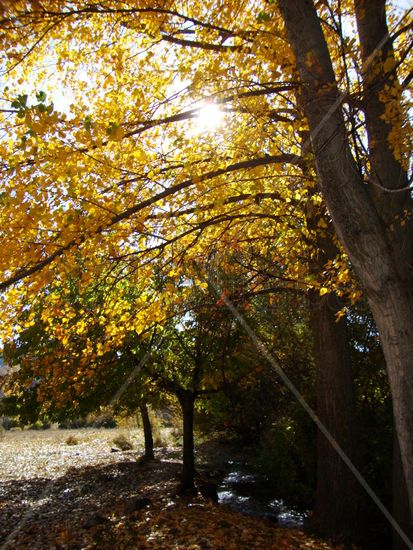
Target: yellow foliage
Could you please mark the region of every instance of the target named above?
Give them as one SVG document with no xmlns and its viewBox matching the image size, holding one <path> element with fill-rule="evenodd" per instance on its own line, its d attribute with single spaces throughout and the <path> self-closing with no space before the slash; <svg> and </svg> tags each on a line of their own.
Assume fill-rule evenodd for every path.
<svg viewBox="0 0 413 550">
<path fill-rule="evenodd" d="M 284 25 L 274 3 L 167 0 L 149 7 L 146 0 L 126 0 L 119 12 L 119 2 L 109 0 L 96 10 L 87 2 L 43 1 L 41 15 L 34 9 L 35 4 L 20 0 L 3 4 L 1 69 L 8 82 L 2 97 L 0 149 L 2 180 L 0 195 L 1 284 L 22 280 L 2 295 L 2 338 L 13 336 L 15 319 L 27 304 L 45 303 L 40 318 L 65 347 L 71 345 L 73 333 L 83 337 L 95 322 L 103 327 L 106 341 L 86 345 L 83 353 L 103 355 L 130 331 L 141 333 L 177 312 L 186 298 L 182 275 L 211 256 L 252 251 L 283 267 L 285 279 L 318 288 L 321 295 L 334 290 L 358 297 L 346 260 L 332 265 L 314 281 L 309 279 L 307 261 L 314 253 L 317 236 L 327 237 L 331 225 L 321 216 L 315 229 L 308 221 L 323 210 L 321 195 L 315 191 L 315 168 L 311 151 L 305 149 L 308 124 L 298 103 L 294 55 L 285 40 Z M 380 99 L 385 105 L 384 119 L 393 125 L 389 143 L 397 159 L 406 166 L 412 135 L 406 114 L 407 95 L 393 79 Z M 360 97 L 360 53 L 355 39 L 343 40 L 326 25 L 326 33 L 339 86 L 345 89 L 350 102 Z M 95 319 L 86 308 L 81 316 L 71 302 L 68 281 L 75 279 L 81 292 L 99 284 L 115 290 L 103 299 Z M 203 128 L 197 114 L 208 101 L 220 108 L 220 119 Z M 135 303 L 123 295 L 116 283 L 124 278 L 139 291 Z M 398 72 L 406 77 L 411 73 L 411 59 L 398 53 Z M 365 143 L 365 122 L 362 116 L 353 120 L 360 143 Z M 399 35 L 400 52 L 408 51 L 407 31 Z M 378 68 L 388 74 L 395 68 L 391 57 Z M 315 75 L 314 57 L 309 50 L 306 63 Z M 369 167 L 368 155 L 360 148 L 360 164 Z M 167 277 L 166 284 L 153 284 L 159 272 Z M 331 17 L 320 2 L 317 8 L 323 18 Z M 353 70 L 346 72 L 343 51 L 346 63 L 354 62 Z M 198 287 L 206 292 L 208 284 L 202 280 Z M 347 17 L 354 19 L 350 3 Z"/>
</svg>

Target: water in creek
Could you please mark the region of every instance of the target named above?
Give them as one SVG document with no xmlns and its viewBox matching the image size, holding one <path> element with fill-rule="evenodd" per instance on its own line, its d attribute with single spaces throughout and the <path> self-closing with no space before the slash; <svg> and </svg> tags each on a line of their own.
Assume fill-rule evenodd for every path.
<svg viewBox="0 0 413 550">
<path fill-rule="evenodd" d="M 291 508 L 281 499 L 275 499 L 273 492 L 265 476 L 256 474 L 249 472 L 247 467 L 240 462 L 230 461 L 228 464 L 230 470 L 223 478 L 218 488 L 218 494 L 219 502 L 226 505 L 239 512 L 246 514 L 274 520 L 280 525 L 284 527 L 297 528 L 302 528 L 308 513 L 304 511 Z"/>
</svg>

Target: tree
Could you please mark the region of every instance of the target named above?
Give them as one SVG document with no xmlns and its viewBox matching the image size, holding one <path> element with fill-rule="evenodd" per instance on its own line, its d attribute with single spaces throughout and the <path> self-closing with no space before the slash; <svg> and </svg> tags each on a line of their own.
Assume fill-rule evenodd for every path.
<svg viewBox="0 0 413 550">
<path fill-rule="evenodd" d="M 213 283 L 203 283 L 202 287 L 197 286 L 194 279 L 183 276 L 182 283 L 188 291 L 184 304 L 185 315 L 177 316 L 165 329 L 165 336 L 160 350 L 151 366 L 151 375 L 156 384 L 162 389 L 171 393 L 177 397 L 182 411 L 183 429 L 183 461 L 180 492 L 191 495 L 195 490 L 194 414 L 197 401 L 224 390 L 227 385 L 250 372 L 252 367 L 237 360 L 236 352 L 239 351 L 239 344 L 241 329 L 221 300 L 217 298 Z M 229 293 L 234 279 L 234 273 L 225 273 L 224 280 L 226 284 L 224 291 Z M 240 291 L 239 279 L 235 287 Z"/>
<path fill-rule="evenodd" d="M 285 22 L 288 38 L 294 51 L 302 85 L 305 112 L 308 118 L 313 149 L 316 159 L 319 184 L 337 232 L 363 285 L 381 336 L 392 390 L 394 414 L 411 511 L 413 507 L 413 435 L 410 419 L 413 413 L 413 380 L 409 366 L 413 348 L 413 297 L 411 284 L 413 239 L 412 222 L 412 198 L 404 161 L 394 141 L 400 117 L 387 117 L 386 108 L 391 103 L 398 109 L 398 84 L 395 68 L 397 64 L 391 44 L 384 12 L 385 2 L 355 2 L 363 65 L 363 107 L 366 117 L 370 151 L 370 169 L 361 173 L 354 160 L 340 105 L 343 99 L 338 92 L 334 70 L 320 20 L 312 2 L 279 0 L 278 4 Z M 396 91 L 396 99 L 390 99 L 386 87 Z M 370 178 L 372 183 L 366 187 L 365 178 Z"/>
<path fill-rule="evenodd" d="M 411 382 L 404 363 L 411 352 L 411 330 L 397 327 L 411 327 L 411 201 L 408 181 L 398 163 L 407 171 L 406 153 L 411 133 L 398 131 L 403 121 L 404 90 L 411 84 L 408 41 L 409 25 L 397 26 L 392 38 L 401 46 L 395 62 L 389 49 L 376 70 L 367 61 L 372 50 L 370 37 L 383 34 L 385 22 L 378 9 L 372 19 L 361 17 L 368 3 L 357 2 L 356 11 L 348 1 L 318 2 L 316 12 L 311 2 L 279 2 L 293 49 L 286 42 L 283 22 L 275 2 L 227 2 L 224 9 L 218 1 L 186 3 L 172 0 L 161 6 L 156 3 L 129 1 L 59 2 L 51 0 L 47 2 L 15 2 L 6 8 L 1 22 L 5 70 L 10 78 L 3 111 L 5 133 L 10 137 L 1 144 L 3 178 L 1 242 L 4 253 L 1 258 L 4 330 L 10 332 L 17 311 L 54 278 L 64 282 L 81 257 L 84 281 L 98 279 L 111 268 L 136 283 L 152 278 L 161 261 L 163 269 L 173 265 L 160 302 L 168 306 L 174 299 L 174 283 L 184 262 L 202 261 L 204 250 L 216 247 L 223 250 L 255 241 L 258 253 L 265 253 L 269 241 L 276 238 L 276 257 L 286 268 L 286 276 L 324 292 L 329 289 L 308 278 L 307 259 L 302 261 L 307 240 L 312 236 L 307 223 L 307 212 L 323 201 L 302 169 L 315 155 L 319 186 L 339 236 L 366 290 L 384 343 L 395 402 L 395 415 L 405 467 L 410 452 L 408 429 L 401 420 L 410 416 Z M 51 75 L 43 62 L 52 56 L 56 63 L 54 87 L 63 82 L 73 101 L 65 114 L 55 109 L 43 90 Z M 213 132 L 197 131 L 195 121 L 205 102 L 220 106 L 225 123 Z M 357 15 L 361 48 L 344 29 L 343 22 Z M 313 152 L 303 146 L 302 132 L 310 125 Z M 398 70 L 403 80 L 398 90 L 396 82 L 385 88 Z M 126 315 L 119 337 L 128 331 L 130 318 Z M 142 315 L 135 321 L 139 333 L 146 323 Z M 297 109 L 297 89 L 302 86 L 303 102 Z M 392 202 L 386 199 L 393 181 L 395 185 Z M 347 94 L 338 95 L 335 77 Z M 364 74 L 360 71 L 359 56 L 365 59 Z M 35 100 L 29 90 L 32 86 L 39 90 Z M 367 134 L 370 151 L 364 150 Z M 318 47 L 310 53 L 308 43 Z M 302 120 L 302 105 L 308 120 Z M 346 266 L 338 275 L 345 278 Z M 72 47 L 78 50 L 74 61 Z"/>
<path fill-rule="evenodd" d="M 137 288 L 127 289 L 125 281 L 112 281 L 111 285 L 79 287 L 79 278 L 68 280 L 64 292 L 60 284 L 48 286 L 41 301 L 31 308 L 27 307 L 15 324 L 17 332 L 14 338 L 4 343 L 4 354 L 11 369 L 6 386 L 10 395 L 6 400 L 9 411 L 15 402 L 14 411 L 22 423 L 33 422 L 44 417 L 60 422 L 85 417 L 90 414 L 98 415 L 97 420 L 107 414 L 135 414 L 139 410 L 142 417 L 145 445 L 145 459 L 149 460 L 154 458 L 152 430 L 147 407 L 147 402 L 158 403 L 162 399 L 154 385 L 149 384 L 145 372 L 145 364 L 156 346 L 156 330 L 153 326 L 146 335 L 137 334 L 132 328 L 120 338 L 112 339 L 109 335 L 118 319 L 118 314 L 125 316 L 127 308 L 136 317 L 142 304 L 139 299 L 140 293 Z M 121 310 L 114 308 L 112 320 L 100 316 L 100 307 L 110 296 L 110 292 L 116 292 L 118 308 L 123 296 L 124 302 Z M 46 303 L 49 298 L 54 302 L 56 318 L 50 318 Z"/>
<path fill-rule="evenodd" d="M 336 284 L 319 291 L 310 287 L 308 294 L 316 370 L 317 415 L 353 463 L 358 463 L 358 435 L 356 425 L 354 388 L 349 339 L 347 329 L 347 312 L 343 305 L 351 302 Z M 313 528 L 327 535 L 334 540 L 351 541 L 363 539 L 360 519 L 362 508 L 361 488 L 347 466 L 321 431 L 317 431 L 317 486 L 312 524 Z M 307 225 L 314 233 L 316 242 L 313 253 L 309 255 L 309 271 L 317 281 L 327 266 L 335 263 L 342 257 L 335 233 L 325 210 L 322 208 L 317 212 L 307 211 Z M 309 151 L 313 154 L 310 143 L 310 133 L 306 129 L 302 134 L 302 152 Z M 303 172 L 308 174 L 310 168 L 315 169 L 312 158 L 311 163 Z M 298 104 L 302 104 L 301 92 L 298 92 Z M 346 270 L 342 268 L 339 277 L 345 277 Z"/>
</svg>

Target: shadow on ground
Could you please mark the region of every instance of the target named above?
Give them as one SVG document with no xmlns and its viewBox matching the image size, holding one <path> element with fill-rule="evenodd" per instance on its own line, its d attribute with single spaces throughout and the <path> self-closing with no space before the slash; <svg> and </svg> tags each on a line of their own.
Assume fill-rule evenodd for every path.
<svg viewBox="0 0 413 550">
<path fill-rule="evenodd" d="M 241 515 L 221 505 L 216 505 L 200 496 L 190 499 L 177 496 L 181 466 L 174 449 L 166 449 L 158 452 L 158 459 L 147 463 L 141 462 L 135 453 L 120 454 L 113 463 L 101 465 L 71 467 L 59 477 L 39 477 L 27 479 L 15 479 L 0 483 L 0 550 L 22 549 L 33 550 L 53 549 L 58 550 L 209 550 L 253 550 L 292 549 L 307 548 L 332 550 L 328 544 L 311 539 L 299 530 L 284 529 L 276 526 L 272 522 Z"/>
<path fill-rule="evenodd" d="M 179 462 L 172 460 L 158 460 L 145 464 L 135 458 L 110 465 L 71 468 L 62 476 L 55 479 L 41 478 L 14 480 L 0 483 L 0 548 L 49 548 L 53 547 L 72 548 L 83 548 L 85 543 L 91 544 L 97 533 L 105 534 L 118 518 L 142 514 L 145 509 L 154 505 L 167 505 L 168 494 L 173 492 L 177 485 L 180 468 Z M 89 538 L 88 531 L 94 536 Z"/>
</svg>

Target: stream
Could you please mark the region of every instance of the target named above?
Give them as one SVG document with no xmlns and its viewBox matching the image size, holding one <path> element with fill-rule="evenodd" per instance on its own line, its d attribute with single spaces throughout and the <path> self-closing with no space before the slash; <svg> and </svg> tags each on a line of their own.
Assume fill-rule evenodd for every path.
<svg viewBox="0 0 413 550">
<path fill-rule="evenodd" d="M 283 527 L 294 528 L 302 528 L 309 512 L 290 507 L 286 502 L 281 499 L 274 498 L 274 494 L 266 476 L 254 473 L 244 463 L 236 461 L 228 461 L 228 465 L 229 471 L 221 480 L 218 486 L 218 501 L 241 513 L 273 520 Z"/>
</svg>

